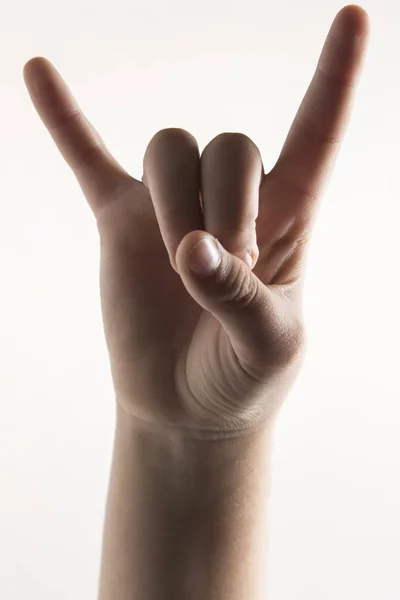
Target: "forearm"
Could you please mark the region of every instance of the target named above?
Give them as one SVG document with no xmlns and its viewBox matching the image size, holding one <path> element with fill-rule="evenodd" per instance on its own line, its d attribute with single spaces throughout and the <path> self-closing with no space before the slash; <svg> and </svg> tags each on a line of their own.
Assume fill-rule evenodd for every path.
<svg viewBox="0 0 400 600">
<path fill-rule="evenodd" d="M 117 414 L 114 451 L 105 519 L 100 582 L 99 600 L 261 600 L 266 544 L 266 512 L 269 483 L 269 460 L 271 444 L 271 428 L 259 434 L 240 439 L 204 441 L 185 439 L 180 435 L 153 436 L 143 431 L 119 408 Z"/>
</svg>

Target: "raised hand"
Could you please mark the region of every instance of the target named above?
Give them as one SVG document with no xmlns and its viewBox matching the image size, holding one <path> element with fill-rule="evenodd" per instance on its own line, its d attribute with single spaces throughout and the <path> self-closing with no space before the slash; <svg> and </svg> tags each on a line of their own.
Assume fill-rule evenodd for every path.
<svg viewBox="0 0 400 600">
<path fill-rule="evenodd" d="M 117 403 L 145 427 L 182 428 L 194 436 L 239 435 L 258 428 L 274 418 L 299 369 L 304 352 L 304 324 L 302 318 L 301 294 L 306 251 L 320 200 L 345 133 L 368 39 L 368 14 L 361 8 L 352 4 L 339 11 L 328 34 L 313 77 L 274 168 L 265 175 L 259 149 L 245 134 L 223 133 L 210 142 L 200 155 L 196 139 L 184 129 L 163 129 L 152 138 L 145 153 L 142 182 L 130 176 L 110 154 L 103 141 L 81 111 L 63 79 L 50 62 L 38 56 L 24 66 L 24 79 L 36 110 L 77 179 L 95 217 L 101 244 L 101 298 L 103 319 Z M 216 271 L 200 276 L 189 269 L 190 252 L 203 237 L 219 239 Z M 206 254 L 196 254 L 196 264 L 205 266 Z M 250 268 L 244 261 L 250 251 Z"/>
</svg>

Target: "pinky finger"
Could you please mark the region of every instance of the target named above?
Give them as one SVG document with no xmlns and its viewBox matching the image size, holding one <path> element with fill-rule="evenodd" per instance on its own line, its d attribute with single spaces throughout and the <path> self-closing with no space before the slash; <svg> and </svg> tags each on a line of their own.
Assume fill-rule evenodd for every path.
<svg viewBox="0 0 400 600">
<path fill-rule="evenodd" d="M 102 138 L 83 113 L 66 83 L 51 62 L 42 57 L 35 57 L 26 63 L 23 70 L 24 80 L 34 106 L 40 118 L 50 134 L 63 157 L 75 175 L 95 216 L 107 201 L 122 188 L 135 180 L 131 177 L 108 151 Z"/>
</svg>

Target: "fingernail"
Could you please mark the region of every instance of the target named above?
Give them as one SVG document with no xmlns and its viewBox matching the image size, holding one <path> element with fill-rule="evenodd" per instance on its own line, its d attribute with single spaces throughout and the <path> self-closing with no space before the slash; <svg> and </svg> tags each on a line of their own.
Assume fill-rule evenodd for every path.
<svg viewBox="0 0 400 600">
<path fill-rule="evenodd" d="M 201 239 L 192 249 L 189 254 L 188 259 L 189 268 L 195 273 L 201 275 L 210 275 L 216 271 L 220 261 L 220 250 L 213 238 L 208 236 Z"/>
<path fill-rule="evenodd" d="M 252 267 L 254 262 L 254 258 L 252 254 L 246 252 L 244 253 L 239 253 L 235 255 L 242 260 L 251 270 Z"/>
<path fill-rule="evenodd" d="M 246 253 L 244 257 L 244 261 L 250 269 L 252 266 L 253 262 L 253 258 L 251 254 L 250 253 Z"/>
</svg>

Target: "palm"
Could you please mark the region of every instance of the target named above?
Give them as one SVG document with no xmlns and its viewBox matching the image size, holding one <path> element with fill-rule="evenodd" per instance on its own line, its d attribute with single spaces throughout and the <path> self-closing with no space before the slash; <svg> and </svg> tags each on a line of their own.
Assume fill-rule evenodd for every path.
<svg viewBox="0 0 400 600">
<path fill-rule="evenodd" d="M 109 204 L 101 213 L 97 221 L 101 239 L 101 294 L 104 328 L 110 356 L 115 388 L 121 402 L 129 403 L 129 410 L 144 419 L 186 419 L 182 409 L 193 410 L 192 421 L 199 406 L 219 394 L 219 406 L 226 406 L 227 412 L 254 388 L 254 383 L 238 367 L 227 335 L 217 319 L 198 305 L 187 292 L 179 276 L 172 267 L 162 238 L 148 189 L 143 184 L 133 185 L 119 199 Z M 276 270 L 276 255 L 271 260 L 260 261 L 254 270 L 260 273 Z M 209 415 L 203 414 L 203 421 L 208 421 Z M 221 347 L 226 359 L 221 361 Z M 265 220 L 260 212 L 260 223 Z M 198 382 L 207 382 L 206 387 Z M 242 385 L 238 389 L 239 377 Z"/>
<path fill-rule="evenodd" d="M 110 356 L 115 388 L 120 401 L 129 405 L 130 412 L 148 420 L 188 420 L 183 408 L 193 412 L 189 419 L 192 423 L 198 415 L 203 423 L 210 423 L 209 415 L 199 410 L 199 406 L 208 406 L 212 397 L 220 408 L 219 416 L 222 420 L 228 414 L 234 419 L 234 406 L 239 406 L 243 397 L 249 398 L 249 403 L 259 386 L 242 370 L 235 359 L 229 338 L 217 319 L 198 305 L 186 290 L 179 276 L 172 267 L 162 238 L 149 191 L 143 184 L 133 184 L 120 197 L 106 206 L 97 219 L 101 240 L 101 293 L 104 327 Z M 254 272 L 264 284 L 282 285 L 294 277 L 297 282 L 297 269 L 303 254 L 292 250 L 300 248 L 298 242 L 305 230 L 298 226 L 294 232 L 286 203 L 275 204 L 263 200 L 275 184 L 272 171 L 260 188 L 260 208 L 257 226 L 260 256 Z M 286 271 L 280 270 L 284 262 Z"/>
<path fill-rule="evenodd" d="M 163 408 L 174 411 L 176 407 L 166 405 L 168 397 L 178 400 L 173 376 L 179 356 L 191 343 L 203 311 L 187 292 L 178 275 L 171 266 L 159 229 L 149 192 L 143 184 L 127 190 L 119 200 L 109 205 L 102 213 L 98 221 L 101 240 L 101 294 L 104 328 L 109 351 L 116 390 L 120 398 L 137 398 L 149 412 Z"/>
</svg>

